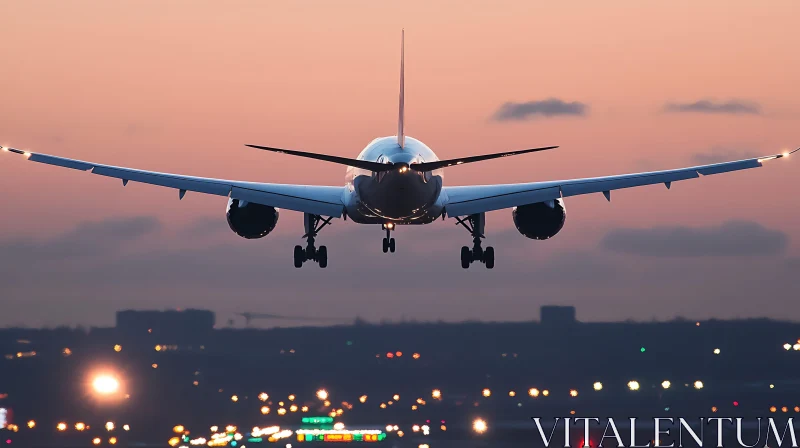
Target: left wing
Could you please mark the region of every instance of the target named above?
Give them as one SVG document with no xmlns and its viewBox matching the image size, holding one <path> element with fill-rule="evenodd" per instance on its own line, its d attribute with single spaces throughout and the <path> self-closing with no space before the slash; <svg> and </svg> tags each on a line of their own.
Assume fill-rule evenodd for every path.
<svg viewBox="0 0 800 448">
<path fill-rule="evenodd" d="M 141 170 L 107 165 L 25 151 L 13 148 L 0 147 L 4 151 L 22 155 L 31 161 L 89 172 L 122 180 L 123 186 L 131 181 L 178 189 L 180 199 L 189 191 L 229 197 L 256 203 L 301 212 L 325 216 L 340 217 L 344 208 L 343 199 L 344 187 L 326 186 L 314 186 L 249 182 L 197 177 Z"/>
<path fill-rule="evenodd" d="M 497 185 L 442 187 L 445 198 L 445 213 L 449 216 L 462 216 L 552 200 L 563 197 L 602 192 L 610 202 L 610 191 L 619 189 L 663 183 L 669 189 L 672 182 L 716 174 L 761 167 L 763 162 L 786 157 L 800 150 L 799 148 L 793 151 L 770 156 L 670 170 L 571 180 Z"/>
</svg>

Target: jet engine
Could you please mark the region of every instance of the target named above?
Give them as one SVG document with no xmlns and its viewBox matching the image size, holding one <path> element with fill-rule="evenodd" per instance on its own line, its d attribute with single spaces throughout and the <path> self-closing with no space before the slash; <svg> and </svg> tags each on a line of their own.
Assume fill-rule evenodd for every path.
<svg viewBox="0 0 800 448">
<path fill-rule="evenodd" d="M 256 239 L 264 237 L 274 229 L 278 221 L 279 215 L 279 211 L 274 207 L 243 201 L 238 199 L 230 198 L 228 202 L 226 214 L 228 225 L 237 235 L 247 239 Z"/>
<path fill-rule="evenodd" d="M 525 205 L 514 208 L 512 212 L 513 220 L 516 227 L 520 233 L 528 238 L 539 240 L 543 240 L 548 239 L 554 236 L 563 228 L 566 218 L 566 211 L 564 203 L 562 199 L 558 199 L 553 201 L 549 201 Z"/>
</svg>

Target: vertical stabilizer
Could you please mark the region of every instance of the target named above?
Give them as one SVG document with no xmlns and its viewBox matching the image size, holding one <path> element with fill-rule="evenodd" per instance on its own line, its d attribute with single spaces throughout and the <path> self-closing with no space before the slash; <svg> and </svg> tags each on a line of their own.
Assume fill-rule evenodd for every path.
<svg viewBox="0 0 800 448">
<path fill-rule="evenodd" d="M 400 76 L 399 106 L 398 130 L 397 134 L 398 144 L 402 149 L 404 146 L 404 29 L 401 33 L 401 53 Z"/>
</svg>

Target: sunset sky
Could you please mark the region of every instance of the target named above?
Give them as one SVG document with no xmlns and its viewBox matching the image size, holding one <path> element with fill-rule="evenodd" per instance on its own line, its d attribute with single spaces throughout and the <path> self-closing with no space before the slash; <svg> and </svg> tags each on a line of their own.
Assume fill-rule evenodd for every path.
<svg viewBox="0 0 800 448">
<path fill-rule="evenodd" d="M 559 144 L 557 150 L 447 169 L 445 185 L 528 182 L 674 168 L 781 152 L 800 146 L 800 54 L 797 33 L 800 2 L 789 0 L 547 2 L 529 1 L 117 1 L 2 1 L 0 14 L 0 145 L 101 163 L 200 176 L 280 183 L 343 185 L 345 167 L 243 147 L 249 143 L 354 157 L 373 138 L 396 133 L 400 30 L 405 29 L 406 134 L 422 140 L 443 158 Z M 497 251 L 496 269 L 460 269 L 459 250 L 472 239 L 453 219 L 396 231 L 397 254 L 381 253 L 381 228 L 336 220 L 317 240 L 329 247 L 329 268 L 292 267 L 292 246 L 302 243 L 302 214 L 283 210 L 276 231 L 262 240 L 244 240 L 227 229 L 224 198 L 190 193 L 180 202 L 174 190 L 114 180 L 0 154 L 0 207 L 0 326 L 112 325 L 116 309 L 208 308 L 217 312 L 220 326 L 237 311 L 298 315 L 431 320 L 533 320 L 543 304 L 576 305 L 581 320 L 761 317 L 799 319 L 800 225 L 800 160 L 775 161 L 759 169 L 676 183 L 615 192 L 609 204 L 601 194 L 568 198 L 566 228 L 551 241 L 531 241 L 516 233 L 509 209 L 487 214 L 487 243 Z"/>
</svg>

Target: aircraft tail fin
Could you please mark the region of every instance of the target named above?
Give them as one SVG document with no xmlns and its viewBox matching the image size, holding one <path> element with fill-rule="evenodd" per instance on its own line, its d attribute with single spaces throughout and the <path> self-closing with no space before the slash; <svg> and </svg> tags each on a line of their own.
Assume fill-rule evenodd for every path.
<svg viewBox="0 0 800 448">
<path fill-rule="evenodd" d="M 397 135 L 397 140 L 398 144 L 402 149 L 404 146 L 404 29 L 401 33 L 401 53 L 400 76 L 399 106 L 398 130 Z"/>
</svg>

